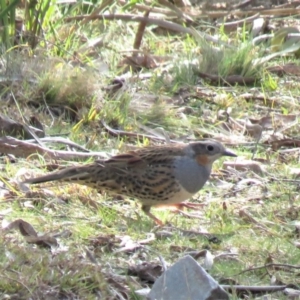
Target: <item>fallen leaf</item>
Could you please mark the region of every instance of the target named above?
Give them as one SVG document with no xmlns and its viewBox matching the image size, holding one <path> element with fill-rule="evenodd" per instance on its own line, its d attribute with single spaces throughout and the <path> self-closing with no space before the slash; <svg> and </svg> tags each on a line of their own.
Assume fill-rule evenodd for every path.
<svg viewBox="0 0 300 300">
<path fill-rule="evenodd" d="M 46 248 L 50 248 L 58 246 L 57 240 L 53 237 L 50 236 L 46 234 L 45 235 L 39 236 L 26 236 L 25 239 L 28 242 L 26 243 L 35 244 L 41 247 Z"/>
<path fill-rule="evenodd" d="M 141 264 L 128 266 L 128 275 L 131 276 L 136 276 L 140 278 L 141 280 L 146 281 L 149 283 L 154 283 L 159 276 L 163 273 L 163 269 L 161 265 L 157 263 L 151 262 L 144 262 Z"/>
<path fill-rule="evenodd" d="M 228 161 L 224 162 L 223 167 L 226 170 L 231 168 L 239 171 L 251 171 L 255 173 L 260 175 L 264 174 L 264 170 L 262 165 L 259 163 L 255 161 L 249 160 L 245 160 L 241 161 Z"/>
<path fill-rule="evenodd" d="M 32 225 L 25 221 L 21 219 L 17 219 L 9 224 L 4 228 L 3 229 L 7 232 L 12 230 L 13 229 L 19 229 L 20 233 L 24 236 L 37 236 L 37 232 L 35 230 Z"/>
</svg>

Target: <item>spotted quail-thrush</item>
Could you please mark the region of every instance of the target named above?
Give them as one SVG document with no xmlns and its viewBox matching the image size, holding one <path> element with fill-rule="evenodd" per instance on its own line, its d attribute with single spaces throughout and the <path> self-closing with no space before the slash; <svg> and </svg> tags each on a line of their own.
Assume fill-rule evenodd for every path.
<svg viewBox="0 0 300 300">
<path fill-rule="evenodd" d="M 204 186 L 210 175 L 213 162 L 223 156 L 237 157 L 234 153 L 224 148 L 222 144 L 213 140 L 202 140 L 186 144 L 181 144 L 162 146 L 155 146 L 147 147 L 114 156 L 106 160 L 98 160 L 93 163 L 85 165 L 69 167 L 40 177 L 25 180 L 24 183 L 34 184 L 52 181 L 72 182 L 92 187 L 98 190 L 102 190 L 138 199 L 142 204 L 142 210 L 159 225 L 163 223 L 150 212 L 152 206 L 167 204 L 178 204 L 186 200 L 195 194 Z"/>
</svg>

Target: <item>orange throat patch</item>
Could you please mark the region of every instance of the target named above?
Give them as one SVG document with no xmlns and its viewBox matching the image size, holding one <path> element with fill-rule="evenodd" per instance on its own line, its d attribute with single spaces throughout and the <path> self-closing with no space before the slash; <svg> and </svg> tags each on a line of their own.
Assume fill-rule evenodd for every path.
<svg viewBox="0 0 300 300">
<path fill-rule="evenodd" d="M 197 155 L 196 158 L 197 163 L 203 166 L 205 166 L 210 163 L 209 161 L 209 157 L 207 155 L 199 154 L 201 155 Z"/>
</svg>

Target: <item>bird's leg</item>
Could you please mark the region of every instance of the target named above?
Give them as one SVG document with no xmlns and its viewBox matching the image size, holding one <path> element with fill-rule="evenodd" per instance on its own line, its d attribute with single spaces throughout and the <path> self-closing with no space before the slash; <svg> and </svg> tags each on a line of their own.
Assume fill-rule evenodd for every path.
<svg viewBox="0 0 300 300">
<path fill-rule="evenodd" d="M 199 203 L 183 202 L 181 203 L 171 204 L 167 204 L 166 206 L 170 207 L 171 208 L 176 209 L 171 211 L 174 213 L 179 213 L 184 216 L 192 218 L 199 218 L 199 216 L 192 215 L 188 213 L 183 211 L 182 209 L 185 207 L 190 209 L 199 210 L 199 207 L 203 207 L 204 205 Z M 166 205 L 158 205 L 161 206 L 159 207 L 164 206 Z"/>
<path fill-rule="evenodd" d="M 150 212 L 151 206 L 146 205 L 142 205 L 142 209 L 145 214 L 155 221 L 156 224 L 161 226 L 164 225 L 163 222 L 156 217 Z"/>
<path fill-rule="evenodd" d="M 182 203 L 174 204 L 175 207 L 179 210 L 180 210 L 185 207 L 187 208 L 196 210 L 200 208 L 203 208 L 204 204 L 200 203 L 183 202 Z"/>
<path fill-rule="evenodd" d="M 159 205 L 157 206 L 162 207 L 167 207 L 174 208 L 176 212 L 177 211 L 181 211 L 183 208 L 187 208 L 196 210 L 204 207 L 204 204 L 200 203 L 183 202 L 181 203 L 169 204 L 163 205 L 165 204 Z"/>
</svg>

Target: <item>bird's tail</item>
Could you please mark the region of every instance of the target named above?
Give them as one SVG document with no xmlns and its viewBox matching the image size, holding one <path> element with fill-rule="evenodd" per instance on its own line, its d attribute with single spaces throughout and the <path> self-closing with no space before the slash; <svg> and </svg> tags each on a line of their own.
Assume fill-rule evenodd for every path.
<svg viewBox="0 0 300 300">
<path fill-rule="evenodd" d="M 86 180 L 94 171 L 93 165 L 88 165 L 76 167 L 69 167 L 65 169 L 58 171 L 42 176 L 25 180 L 23 183 L 31 184 L 35 184 L 47 182 L 52 181 L 63 181 L 78 182 Z"/>
</svg>

